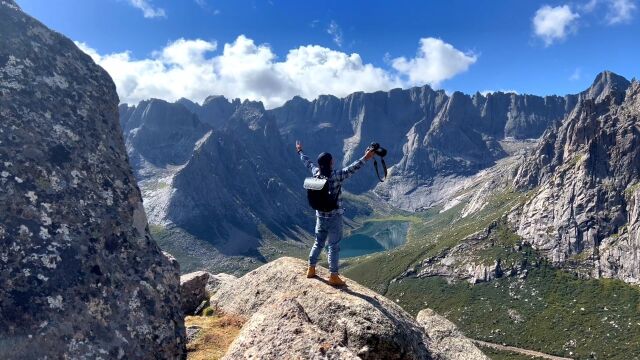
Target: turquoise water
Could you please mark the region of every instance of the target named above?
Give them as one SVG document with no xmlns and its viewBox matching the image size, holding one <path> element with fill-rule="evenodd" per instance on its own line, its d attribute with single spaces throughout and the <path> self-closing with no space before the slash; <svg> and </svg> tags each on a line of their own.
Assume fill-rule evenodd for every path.
<svg viewBox="0 0 640 360">
<path fill-rule="evenodd" d="M 353 231 L 350 236 L 344 237 L 340 244 L 341 248 L 340 255 L 343 258 L 366 255 L 372 253 L 392 249 L 405 243 L 410 223 L 401 221 L 376 221 L 366 223 L 360 228 Z"/>
</svg>

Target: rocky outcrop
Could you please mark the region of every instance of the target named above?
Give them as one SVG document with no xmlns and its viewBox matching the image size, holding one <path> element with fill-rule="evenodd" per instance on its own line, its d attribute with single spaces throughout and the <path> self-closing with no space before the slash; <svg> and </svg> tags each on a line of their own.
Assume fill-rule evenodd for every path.
<svg viewBox="0 0 640 360">
<path fill-rule="evenodd" d="M 180 282 L 182 305 L 182 310 L 185 315 L 193 315 L 203 302 L 208 300 L 209 294 L 206 288 L 211 274 L 205 271 L 198 271 L 191 273 L 180 276 Z"/>
<path fill-rule="evenodd" d="M 450 281 L 464 280 L 472 284 L 491 281 L 497 278 L 526 274 L 528 262 L 527 249 L 523 249 L 519 239 L 506 232 L 506 218 L 493 223 L 488 227 L 469 236 L 453 247 L 445 250 L 436 256 L 424 259 L 415 269 L 405 275 L 414 275 L 421 278 L 436 276 L 443 277 Z"/>
<path fill-rule="evenodd" d="M 248 321 L 226 354 L 225 359 L 232 359 L 258 357 L 266 359 L 279 359 L 284 353 L 293 358 L 382 359 L 455 359 L 457 355 L 452 354 L 458 349 L 440 345 L 437 352 L 432 349 L 433 340 L 426 335 L 422 327 L 397 305 L 382 296 L 347 279 L 348 287 L 340 288 L 331 287 L 322 279 L 328 277 L 328 270 L 318 267 L 320 278 L 308 279 L 304 276 L 306 265 L 304 261 L 291 258 L 280 258 L 261 267 L 232 282 L 221 285 L 211 298 L 211 304 L 226 313 L 246 317 Z"/>
<path fill-rule="evenodd" d="M 128 163 L 118 117 L 118 100 L 115 87 L 108 74 L 77 48 L 72 41 L 52 31 L 20 10 L 12 0 L 1 0 L 0 5 L 0 167 L 0 314 L 0 359 L 73 358 L 77 359 L 114 358 L 161 358 L 172 359 L 185 357 L 185 333 L 179 298 L 178 266 L 163 255 L 149 234 L 139 189 Z"/>
<path fill-rule="evenodd" d="M 424 309 L 418 313 L 416 320 L 424 329 L 431 341 L 430 348 L 434 357 L 444 360 L 489 360 L 489 358 L 485 355 L 467 338 L 456 328 L 456 326 L 445 318 L 440 316 L 430 309 Z"/>
<path fill-rule="evenodd" d="M 588 275 L 614 277 L 630 282 L 640 282 L 640 243 L 637 231 L 636 185 L 640 179 L 640 133 L 637 128 L 640 115 L 640 85 L 636 82 L 630 85 L 609 73 L 605 73 L 597 78 L 589 93 L 594 99 L 583 98 L 576 108 L 566 120 L 547 132 L 531 156 L 527 158 L 519 170 L 514 184 L 521 189 L 533 188 L 534 196 L 510 216 L 519 235 L 557 265 L 571 266 Z M 601 84 L 608 78 L 614 80 L 609 87 Z"/>
<path fill-rule="evenodd" d="M 208 281 L 205 288 L 208 294 L 212 294 L 217 291 L 219 287 L 225 284 L 231 283 L 238 278 L 234 276 L 229 274 L 221 273 L 219 274 L 210 274 Z"/>
</svg>

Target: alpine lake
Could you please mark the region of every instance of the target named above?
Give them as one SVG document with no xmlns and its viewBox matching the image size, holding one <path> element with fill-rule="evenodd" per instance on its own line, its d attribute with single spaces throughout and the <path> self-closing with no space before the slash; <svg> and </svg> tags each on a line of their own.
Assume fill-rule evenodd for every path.
<svg viewBox="0 0 640 360">
<path fill-rule="evenodd" d="M 344 258 L 360 256 L 391 249 L 398 247 L 406 242 L 410 223 L 406 221 L 391 220 L 387 221 L 369 221 L 364 223 L 361 227 L 354 230 L 347 236 L 342 239 L 340 245 L 340 256 Z"/>
</svg>

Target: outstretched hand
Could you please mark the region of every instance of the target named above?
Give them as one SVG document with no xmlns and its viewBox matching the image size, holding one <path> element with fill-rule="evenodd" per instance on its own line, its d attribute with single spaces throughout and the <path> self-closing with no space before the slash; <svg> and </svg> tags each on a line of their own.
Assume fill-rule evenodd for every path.
<svg viewBox="0 0 640 360">
<path fill-rule="evenodd" d="M 365 157 L 364 155 L 365 160 L 369 160 L 374 157 L 375 153 L 375 150 L 371 149 L 367 149 L 365 152 Z"/>
<path fill-rule="evenodd" d="M 296 151 L 298 152 L 302 151 L 303 147 L 302 148 L 302 143 L 298 140 L 296 140 Z"/>
</svg>

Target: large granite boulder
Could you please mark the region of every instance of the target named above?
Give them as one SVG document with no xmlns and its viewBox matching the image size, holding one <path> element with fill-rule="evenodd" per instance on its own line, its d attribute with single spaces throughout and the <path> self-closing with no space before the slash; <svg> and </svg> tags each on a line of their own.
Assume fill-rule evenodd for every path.
<svg viewBox="0 0 640 360">
<path fill-rule="evenodd" d="M 431 350 L 434 356 L 443 360 L 488 360 L 489 358 L 476 347 L 471 340 L 465 337 L 456 327 L 453 323 L 429 309 L 424 309 L 418 313 L 416 321 L 425 329 L 425 331 L 431 340 Z"/>
<path fill-rule="evenodd" d="M 222 283 L 211 297 L 211 304 L 225 313 L 247 318 L 247 322 L 225 356 L 228 359 L 258 358 L 267 359 L 278 359 L 285 353 L 289 358 L 378 359 L 406 359 L 457 358 L 437 355 L 432 351 L 432 341 L 420 325 L 396 304 L 382 296 L 348 279 L 348 287 L 336 288 L 328 285 L 324 279 L 329 275 L 326 269 L 318 267 L 319 278 L 307 279 L 305 275 L 306 263 L 301 260 L 284 257 L 264 265 L 236 280 Z"/>
<path fill-rule="evenodd" d="M 194 312 L 199 308 L 203 301 L 207 301 L 208 297 L 208 293 L 206 289 L 208 281 L 211 275 L 211 274 L 205 271 L 198 271 L 180 276 L 180 281 L 182 304 L 182 310 L 185 315 L 194 315 Z"/>
<path fill-rule="evenodd" d="M 0 342 L 0 359 L 114 358 L 147 359 L 160 358 L 184 358 L 185 331 L 180 307 L 178 266 L 165 257 L 149 234 L 141 197 L 128 162 L 118 118 L 118 98 L 111 78 L 67 38 L 50 30 L 26 14 L 12 0 L 1 0 L 0 5 Z"/>
</svg>

